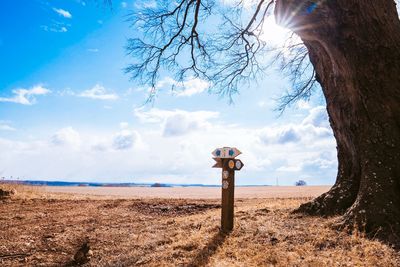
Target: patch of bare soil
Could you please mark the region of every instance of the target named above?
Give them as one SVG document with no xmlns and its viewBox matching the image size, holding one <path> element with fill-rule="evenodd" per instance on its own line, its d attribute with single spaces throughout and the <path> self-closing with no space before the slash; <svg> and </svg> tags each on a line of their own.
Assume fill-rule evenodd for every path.
<svg viewBox="0 0 400 267">
<path fill-rule="evenodd" d="M 0 200 L 9 198 L 14 195 L 16 194 L 16 190 L 14 189 L 8 190 L 0 188 Z"/>
<path fill-rule="evenodd" d="M 190 215 L 205 211 L 212 209 L 217 209 L 222 208 L 220 204 L 207 203 L 203 201 L 192 202 L 184 200 L 156 200 L 158 201 L 147 202 L 139 201 L 135 201 L 129 206 L 131 210 L 145 214 L 155 216 L 179 216 Z"/>
<path fill-rule="evenodd" d="M 289 212 L 308 199 L 237 199 L 235 210 L 235 228 L 230 234 L 224 235 L 219 232 L 220 218 L 220 202 L 215 200 L 117 199 L 69 199 L 44 196 L 29 199 L 19 198 L 18 195 L 0 203 L 0 266 L 207 266 L 400 266 L 400 253 L 377 241 L 365 239 L 361 232 L 351 235 L 333 230 L 330 226 L 336 218 L 303 217 Z"/>
</svg>

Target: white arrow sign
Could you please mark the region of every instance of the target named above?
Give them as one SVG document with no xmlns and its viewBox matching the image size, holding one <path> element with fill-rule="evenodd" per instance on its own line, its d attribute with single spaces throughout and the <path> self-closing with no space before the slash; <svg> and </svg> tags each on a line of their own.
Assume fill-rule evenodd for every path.
<svg viewBox="0 0 400 267">
<path fill-rule="evenodd" d="M 241 153 L 237 148 L 231 147 L 222 147 L 224 148 L 219 148 L 215 149 L 212 153 L 213 156 L 217 158 L 234 158 L 241 154 Z"/>
</svg>

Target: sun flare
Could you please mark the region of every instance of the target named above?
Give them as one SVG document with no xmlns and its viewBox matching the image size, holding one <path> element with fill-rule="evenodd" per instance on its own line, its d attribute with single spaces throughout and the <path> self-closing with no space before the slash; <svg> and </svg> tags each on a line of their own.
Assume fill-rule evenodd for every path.
<svg viewBox="0 0 400 267">
<path fill-rule="evenodd" d="M 285 42 L 289 36 L 291 31 L 290 30 L 280 26 L 276 24 L 274 16 L 269 16 L 265 21 L 264 28 L 263 26 L 262 32 L 261 39 L 267 43 L 268 45 L 277 46 L 284 46 Z"/>
</svg>

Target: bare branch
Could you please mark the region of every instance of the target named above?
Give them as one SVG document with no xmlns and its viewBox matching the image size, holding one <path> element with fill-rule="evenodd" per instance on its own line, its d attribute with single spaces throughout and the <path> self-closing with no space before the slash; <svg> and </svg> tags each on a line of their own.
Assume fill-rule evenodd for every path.
<svg viewBox="0 0 400 267">
<path fill-rule="evenodd" d="M 300 40 L 293 34 L 286 40 L 286 42 L 283 49 L 279 49 L 276 54 L 273 62 L 279 64 L 282 72 L 288 76 L 293 87 L 285 93 L 282 97 L 278 99 L 278 105 L 276 109 L 281 115 L 285 110 L 286 108 L 301 99 L 305 100 L 309 100 L 312 94 L 317 87 L 316 73 L 310 61 L 309 62 L 308 52 L 306 48 Z"/>
<path fill-rule="evenodd" d="M 130 74 L 132 78 L 151 87 L 149 100 L 153 100 L 157 93 L 157 83 L 162 73 L 173 73 L 176 80 L 180 83 L 189 77 L 197 77 L 208 80 L 214 87 L 209 91 L 225 96 L 229 96 L 230 101 L 241 85 L 259 78 L 270 65 L 264 56 L 276 54 L 272 62 L 279 63 L 283 72 L 290 75 L 294 88 L 282 99 L 278 110 L 282 111 L 289 105 L 300 98 L 308 98 L 315 84 L 315 80 L 311 65 L 308 60 L 308 55 L 302 43 L 291 43 L 279 49 L 274 48 L 261 39 L 266 19 L 270 14 L 275 0 L 258 0 L 249 9 L 242 0 L 230 6 L 217 5 L 214 0 L 179 0 L 177 1 L 157 1 L 157 7 L 145 8 L 135 11 L 128 16 L 128 20 L 141 31 L 129 40 L 126 48 L 128 55 L 133 57 L 134 63 L 126 67 L 125 72 Z M 219 24 L 214 30 L 207 26 L 214 24 L 217 20 Z"/>
</svg>

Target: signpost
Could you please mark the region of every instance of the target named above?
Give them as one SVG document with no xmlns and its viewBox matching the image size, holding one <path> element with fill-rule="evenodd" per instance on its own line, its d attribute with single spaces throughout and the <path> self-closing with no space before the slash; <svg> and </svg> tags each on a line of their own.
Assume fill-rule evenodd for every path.
<svg viewBox="0 0 400 267">
<path fill-rule="evenodd" d="M 222 200 L 221 223 L 221 230 L 224 232 L 230 232 L 233 228 L 234 206 L 234 176 L 235 170 L 240 170 L 244 165 L 240 159 L 234 159 L 242 153 L 236 148 L 226 147 L 221 148 L 217 148 L 212 152 L 213 158 L 216 162 L 212 167 L 215 168 L 222 168 Z"/>
<path fill-rule="evenodd" d="M 219 148 L 215 149 L 212 153 L 214 157 L 219 158 L 234 158 L 241 154 L 241 152 L 236 148 L 226 147 L 222 147 L 224 148 Z"/>
</svg>

